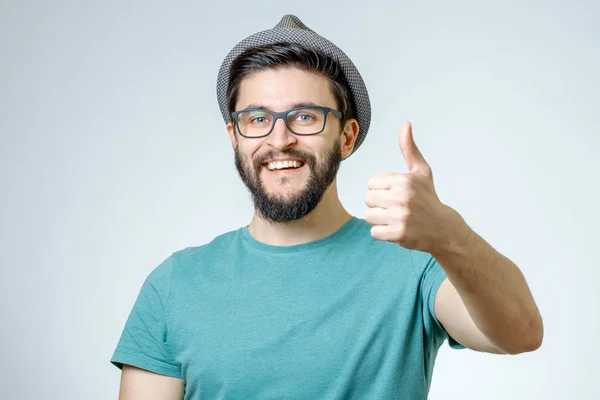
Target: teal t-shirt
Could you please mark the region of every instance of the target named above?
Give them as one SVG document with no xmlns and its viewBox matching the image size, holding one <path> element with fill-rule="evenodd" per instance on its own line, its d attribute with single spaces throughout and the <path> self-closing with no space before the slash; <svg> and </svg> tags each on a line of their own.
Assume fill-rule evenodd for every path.
<svg viewBox="0 0 600 400">
<path fill-rule="evenodd" d="M 111 362 L 120 368 L 127 364 L 168 376 L 182 378 L 185 383 L 185 399 L 423 399 L 427 397 L 437 350 L 448 335 L 435 317 L 434 302 L 437 291 L 446 275 L 431 254 L 372 239 L 367 221 L 354 217 L 335 233 L 320 240 L 293 246 L 273 246 L 256 241 L 244 227 L 217 237 L 206 245 L 184 249 L 173 254 L 150 273 L 143 285 L 127 321 Z M 458 348 L 463 347 L 450 338 L 450 346 Z"/>
</svg>

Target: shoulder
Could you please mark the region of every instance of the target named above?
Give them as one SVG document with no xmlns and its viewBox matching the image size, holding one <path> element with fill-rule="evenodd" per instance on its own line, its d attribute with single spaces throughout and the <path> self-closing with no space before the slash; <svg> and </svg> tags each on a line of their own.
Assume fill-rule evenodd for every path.
<svg viewBox="0 0 600 400">
<path fill-rule="evenodd" d="M 355 225 L 353 235 L 352 245 L 353 251 L 361 253 L 368 257 L 371 262 L 378 263 L 389 263 L 396 266 L 400 265 L 404 268 L 411 269 L 416 272 L 421 269 L 415 266 L 423 264 L 423 254 L 414 254 L 414 250 L 409 249 L 392 242 L 383 241 L 373 238 L 371 234 L 372 225 L 367 222 L 363 219 L 355 217 Z"/>
<path fill-rule="evenodd" d="M 180 282 L 189 279 L 200 266 L 211 262 L 217 255 L 222 257 L 233 242 L 238 231 L 231 231 L 218 236 L 208 243 L 202 245 L 183 248 L 172 253 L 150 272 L 143 283 L 144 290 L 154 292 L 163 299 L 167 299 L 174 281 Z"/>
<path fill-rule="evenodd" d="M 170 257 L 174 272 L 180 272 L 187 269 L 197 267 L 198 265 L 213 261 L 217 258 L 223 257 L 240 237 L 240 229 L 230 231 L 217 236 L 209 242 L 201 245 L 187 247 L 174 252 Z"/>
<path fill-rule="evenodd" d="M 159 295 L 166 295 L 165 291 L 168 291 L 168 288 L 172 273 L 173 267 L 173 254 L 165 259 L 149 273 L 144 282 L 144 287 L 151 287 L 158 292 Z"/>
<path fill-rule="evenodd" d="M 369 248 L 369 253 L 374 257 L 381 256 L 387 259 L 393 259 L 398 261 L 404 265 L 408 265 L 414 272 L 416 276 L 420 277 L 429 270 L 437 268 L 437 262 L 430 253 L 403 247 L 394 243 L 390 242 L 381 241 L 373 238 L 370 233 L 372 226 L 362 218 L 355 217 L 355 235 L 362 238 L 362 242 Z"/>
<path fill-rule="evenodd" d="M 408 250 L 412 266 L 415 271 L 417 275 L 421 275 L 430 270 L 439 267 L 434 257 L 429 253 L 422 251 L 416 250 Z"/>
</svg>

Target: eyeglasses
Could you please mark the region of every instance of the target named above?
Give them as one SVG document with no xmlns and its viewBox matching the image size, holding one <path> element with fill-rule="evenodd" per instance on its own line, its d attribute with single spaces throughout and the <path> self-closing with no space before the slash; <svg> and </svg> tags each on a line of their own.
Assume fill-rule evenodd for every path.
<svg viewBox="0 0 600 400">
<path fill-rule="evenodd" d="M 236 111 L 231 114 L 235 125 L 241 136 L 249 138 L 259 138 L 267 136 L 271 133 L 277 120 L 283 119 L 288 129 L 294 134 L 304 136 L 320 134 L 324 129 L 326 124 L 327 116 L 330 112 L 341 120 L 343 116 L 342 112 L 327 107 L 315 106 L 305 106 L 303 107 L 298 107 L 282 112 L 276 112 L 260 109 L 249 109 Z"/>
</svg>

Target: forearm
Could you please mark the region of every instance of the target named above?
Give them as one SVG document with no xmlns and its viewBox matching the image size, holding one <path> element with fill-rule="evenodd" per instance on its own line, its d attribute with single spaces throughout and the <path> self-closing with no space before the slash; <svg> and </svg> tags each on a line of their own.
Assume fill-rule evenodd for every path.
<svg viewBox="0 0 600 400">
<path fill-rule="evenodd" d="M 543 334 L 543 324 L 539 312 L 526 282 L 519 268 L 510 260 L 498 252 L 467 225 L 458 212 L 448 207 L 453 227 L 450 231 L 452 240 L 446 240 L 437 248 L 430 252 L 442 267 L 459 294 L 478 329 L 496 346 L 507 353 L 515 353 L 534 350 L 541 345 Z"/>
</svg>

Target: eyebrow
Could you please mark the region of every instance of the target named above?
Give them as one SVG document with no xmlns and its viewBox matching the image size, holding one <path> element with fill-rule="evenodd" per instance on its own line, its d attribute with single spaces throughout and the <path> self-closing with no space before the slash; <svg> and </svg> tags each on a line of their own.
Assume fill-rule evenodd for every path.
<svg viewBox="0 0 600 400">
<path fill-rule="evenodd" d="M 257 103 L 253 103 L 248 105 L 242 109 L 260 109 L 270 111 L 275 111 L 268 107 L 263 104 Z M 290 109 L 296 108 L 299 107 L 316 106 L 315 102 L 305 101 L 303 102 L 297 102 L 292 104 L 289 108 Z"/>
</svg>

